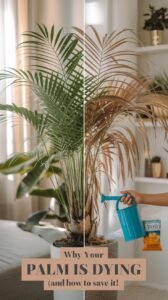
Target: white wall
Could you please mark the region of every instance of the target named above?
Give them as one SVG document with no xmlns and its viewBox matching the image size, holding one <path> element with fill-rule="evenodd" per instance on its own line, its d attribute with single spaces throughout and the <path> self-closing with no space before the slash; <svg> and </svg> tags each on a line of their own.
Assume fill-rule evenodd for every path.
<svg viewBox="0 0 168 300">
<path fill-rule="evenodd" d="M 168 254 L 168 236 L 167 232 L 168 224 L 168 207 L 149 206 L 143 205 L 141 208 L 141 215 L 142 219 L 161 219 L 161 244 L 164 250 L 160 252 L 143 252 L 142 250 L 143 244 L 142 240 L 137 241 L 135 247 L 135 253 L 137 257 L 141 257 L 146 258 L 147 262 L 147 281 L 143 284 L 150 286 L 167 289 L 168 285 L 168 262 L 167 258 Z M 167 72 L 168 68 L 168 53 L 159 53 L 154 55 L 152 54 L 144 55 L 139 58 L 139 67 L 143 73 L 151 77 L 161 74 L 165 71 Z M 164 131 L 162 128 L 158 128 L 156 132 L 156 137 L 153 128 L 147 128 L 147 134 L 148 134 L 151 151 L 151 156 L 159 155 L 162 159 L 163 163 L 163 176 L 165 177 L 168 170 L 168 154 L 165 152 L 164 147 L 168 149 L 168 144 L 166 140 L 165 141 Z M 143 45 L 149 45 L 150 41 L 149 36 L 149 32 L 143 30 L 144 19 L 143 14 L 149 11 L 149 4 L 153 5 L 157 8 L 164 7 L 168 7 L 168 0 L 162 0 L 158 1 L 156 0 L 139 0 L 138 28 L 138 32 L 140 40 L 145 44 Z M 167 184 L 151 183 L 136 183 L 136 189 L 140 192 L 151 194 L 159 193 L 168 192 Z M 144 155 L 142 143 L 139 147 L 141 155 L 140 160 L 140 176 L 144 176 Z M 168 32 L 166 29 L 164 33 L 165 37 L 165 43 L 168 43 Z"/>
<path fill-rule="evenodd" d="M 157 219 L 161 220 L 161 245 L 164 251 L 142 251 L 143 247 L 143 240 L 141 239 L 136 241 L 135 248 L 135 253 L 136 257 L 142 258 L 146 258 L 147 266 L 147 279 L 144 284 L 148 286 L 152 286 L 158 288 L 168 289 L 168 259 L 167 261 L 168 253 L 168 235 L 167 231 L 168 225 L 168 207 L 163 207 L 143 205 L 141 207 L 141 216 L 142 220 L 153 220 Z M 168 191 L 167 185 L 151 184 L 139 184 L 135 187 L 138 191 L 146 193 L 161 193 Z"/>
<path fill-rule="evenodd" d="M 112 28 L 113 30 L 115 29 L 119 30 L 124 28 L 128 28 L 133 29 L 136 33 L 137 31 L 137 15 L 138 1 L 136 0 L 112 0 L 112 6 L 113 16 L 111 20 L 112 24 Z"/>
<path fill-rule="evenodd" d="M 168 207 L 163 207 L 143 205 L 141 207 L 141 216 L 143 220 L 157 219 L 161 220 L 161 243 L 163 250 L 162 252 L 142 252 L 143 244 L 143 240 L 136 241 L 136 248 L 135 253 L 137 257 L 142 257 L 147 259 L 147 280 L 145 284 L 156 287 L 161 288 L 167 288 L 168 284 L 168 259 L 167 261 L 168 253 L 168 235 L 167 231 L 168 225 Z M 151 149 L 151 157 L 157 155 L 161 157 L 163 164 L 163 176 L 165 177 L 168 170 L 168 153 L 164 149 L 164 147 L 168 149 L 168 144 L 165 138 L 164 131 L 161 127 L 157 128 L 156 133 L 154 132 L 153 128 L 148 127 L 147 132 L 149 140 L 149 144 Z M 136 190 L 140 192 L 151 194 L 168 192 L 168 188 L 167 184 L 153 183 L 136 183 Z M 143 145 L 139 143 L 140 154 L 141 152 L 140 161 L 140 176 L 144 176 L 144 156 Z"/>
</svg>

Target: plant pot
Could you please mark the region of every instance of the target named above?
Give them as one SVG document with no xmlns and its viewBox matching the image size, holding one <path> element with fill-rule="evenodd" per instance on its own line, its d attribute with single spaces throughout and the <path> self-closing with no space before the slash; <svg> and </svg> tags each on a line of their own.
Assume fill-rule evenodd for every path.
<svg viewBox="0 0 168 300">
<path fill-rule="evenodd" d="M 81 291 L 56 291 L 55 289 L 54 294 L 54 300 L 71 300 L 69 299 L 78 300 L 117 300 L 117 291 L 85 291 L 87 292 Z M 109 258 L 117 258 L 118 256 L 118 245 L 117 241 L 114 240 L 109 243 L 109 244 L 100 245 L 97 247 L 108 247 L 108 253 Z M 60 248 L 52 245 L 51 248 L 51 258 L 59 258 L 60 256 Z"/>
<path fill-rule="evenodd" d="M 85 294 L 85 300 L 117 300 L 117 296 L 118 292 L 116 291 L 104 291 L 98 291 L 94 290 L 96 291 L 86 291 Z M 107 244 L 97 246 L 100 247 L 107 247 L 108 249 L 108 257 L 111 258 L 117 258 L 118 256 L 118 245 L 117 241 L 114 240 Z"/>
<path fill-rule="evenodd" d="M 163 44 L 163 30 L 151 30 L 150 33 L 151 45 L 155 46 L 158 45 Z"/>
<path fill-rule="evenodd" d="M 55 290 L 54 293 L 54 300 L 69 300 L 73 299 L 74 300 L 83 300 L 84 298 L 84 291 L 71 291 L 67 290 L 69 291 L 63 290 L 64 291 L 60 290 L 60 291 Z M 52 259 L 59 258 L 60 256 L 60 247 L 57 247 L 53 245 L 51 245 L 50 249 L 51 253 L 51 257 Z M 65 245 L 64 247 L 66 247 Z"/>
<path fill-rule="evenodd" d="M 84 292 L 82 291 L 54 291 L 54 300 L 72 300 L 70 299 L 77 300 L 82 300 L 86 299 L 84 297 Z"/>
<path fill-rule="evenodd" d="M 162 171 L 162 167 L 161 162 L 157 163 L 152 163 L 152 177 L 156 178 L 160 178 L 161 176 Z"/>
</svg>

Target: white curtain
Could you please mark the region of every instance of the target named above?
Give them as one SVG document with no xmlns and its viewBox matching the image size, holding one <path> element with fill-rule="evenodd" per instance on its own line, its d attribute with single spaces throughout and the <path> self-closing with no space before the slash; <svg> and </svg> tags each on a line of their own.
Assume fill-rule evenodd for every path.
<svg viewBox="0 0 168 300">
<path fill-rule="evenodd" d="M 17 45 L 21 40 L 20 33 L 29 29 L 28 14 L 29 16 L 28 0 L 0 0 L 0 69 L 9 68 L 24 67 L 26 63 L 21 52 L 18 53 L 16 49 Z M 23 199 L 15 200 L 16 188 L 20 179 L 19 177 L 9 175 L 9 176 L 0 175 L 0 218 L 4 219 L 25 220 L 31 212 L 38 209 L 38 200 L 26 197 Z M 2 162 L 13 154 L 22 151 L 26 151 L 30 147 L 30 143 L 28 139 L 30 135 L 30 128 L 23 122 L 18 122 L 14 125 L 12 125 L 12 121 L 9 121 L 4 124 L 0 124 L 0 139 L 1 143 L 0 152 L 0 160 Z M 29 94 L 25 88 L 18 88 L 15 91 L 10 87 L 5 88 L 4 83 L 0 82 L 0 103 L 16 103 L 21 106 L 31 106 Z M 6 85 L 8 85 L 7 81 Z"/>
<path fill-rule="evenodd" d="M 44 24 L 49 27 L 55 24 L 57 28 L 63 27 L 68 29 L 73 25 L 80 27 L 84 27 L 84 0 L 4 0 L 0 0 L 0 68 L 1 70 L 7 67 L 16 67 L 21 66 L 22 68 L 28 64 L 24 59 L 21 52 L 17 55 L 16 46 L 21 40 L 19 35 L 27 29 L 36 30 L 36 23 Z M 25 220 L 30 213 L 39 209 L 47 209 L 49 204 L 49 199 L 32 199 L 29 197 L 19 200 L 15 200 L 16 189 L 19 178 L 11 176 L 7 177 L 0 175 L 0 218 L 4 219 Z M 27 150 L 30 146 L 30 140 L 26 139 L 30 136 L 30 128 L 23 122 L 13 127 L 9 122 L 6 124 L 0 124 L 0 162 L 3 161 L 12 154 L 18 152 Z M 4 84 L 0 83 L 0 103 L 16 103 L 21 106 L 32 107 L 31 98 L 28 90 L 24 88 L 20 88 L 14 91 L 10 88 L 4 90 Z"/>
</svg>

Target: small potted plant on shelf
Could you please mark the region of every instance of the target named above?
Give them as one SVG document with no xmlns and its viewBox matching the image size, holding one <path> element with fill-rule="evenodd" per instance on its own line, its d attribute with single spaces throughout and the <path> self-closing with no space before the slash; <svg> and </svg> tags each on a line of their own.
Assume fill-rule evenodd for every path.
<svg viewBox="0 0 168 300">
<path fill-rule="evenodd" d="M 151 44 L 154 45 L 158 45 L 163 43 L 163 31 L 168 28 L 168 17 L 167 8 L 163 7 L 159 9 L 155 9 L 155 7 L 150 5 L 149 6 L 149 13 L 145 13 L 144 16 L 149 16 L 149 18 L 145 20 L 144 24 L 143 29 L 146 30 L 150 31 L 151 35 Z"/>
<path fill-rule="evenodd" d="M 161 158 L 158 156 L 154 156 L 152 159 L 152 177 L 156 178 L 160 178 L 162 173 L 162 169 Z"/>
</svg>

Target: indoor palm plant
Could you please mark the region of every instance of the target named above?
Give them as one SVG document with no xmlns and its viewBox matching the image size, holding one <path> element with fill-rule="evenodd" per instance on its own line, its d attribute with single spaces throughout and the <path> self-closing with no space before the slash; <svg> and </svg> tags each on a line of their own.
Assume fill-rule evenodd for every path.
<svg viewBox="0 0 168 300">
<path fill-rule="evenodd" d="M 138 164 L 139 156 L 137 142 L 134 132 L 134 127 L 130 126 L 132 123 L 139 128 L 144 145 L 149 153 L 148 137 L 145 132 L 145 123 L 142 114 L 152 121 L 154 128 L 156 125 L 156 118 L 153 110 L 159 107 L 167 111 L 168 107 L 165 102 L 161 103 L 155 99 L 145 99 L 141 96 L 149 93 L 146 83 L 137 76 L 136 65 L 131 59 L 131 55 L 135 56 L 134 52 L 123 50 L 125 44 L 129 45 L 130 40 L 125 38 L 125 34 L 130 34 L 129 31 L 114 32 L 101 38 L 93 27 L 91 34 L 83 33 L 85 37 L 86 43 L 85 54 L 86 68 L 96 79 L 100 84 L 97 89 L 98 96 L 94 93 L 91 99 L 86 103 L 85 110 L 85 196 L 86 200 L 85 213 L 89 215 L 94 211 L 94 220 L 90 237 L 91 241 L 98 244 L 106 242 L 103 239 L 97 238 L 96 234 L 99 221 L 99 196 L 102 192 L 102 173 L 106 178 L 109 183 L 109 189 L 113 184 L 113 174 L 116 173 L 125 182 L 126 178 L 132 177 L 134 168 Z M 167 135 L 167 121 L 165 118 L 158 121 L 165 127 L 165 132 Z M 114 162 L 116 157 L 118 161 L 117 171 Z M 147 109 L 150 103 L 151 110 Z M 92 60 L 92 66 L 89 64 Z M 81 35 L 82 33 L 78 30 Z"/>
<path fill-rule="evenodd" d="M 0 80 L 9 79 L 13 86 L 27 85 L 38 99 L 39 107 L 38 111 L 33 111 L 23 107 L 19 107 L 15 104 L 9 105 L 0 105 L 0 111 L 9 111 L 18 117 L 23 118 L 32 125 L 37 133 L 37 145 L 32 151 L 16 154 L 0 165 L 0 171 L 4 174 L 22 173 L 23 177 L 17 189 L 17 197 L 22 197 L 26 194 L 48 197 L 55 197 L 61 206 L 62 216 L 55 216 L 62 220 L 70 235 L 65 241 L 61 241 L 62 245 L 80 246 L 84 244 L 90 245 L 101 244 L 107 245 L 108 241 L 96 235 L 99 222 L 99 212 L 98 197 L 101 193 L 101 173 L 105 174 L 111 184 L 112 180 L 114 157 L 119 157 L 118 170 L 123 179 L 128 175 L 132 175 L 133 168 L 138 160 L 138 150 L 134 132 L 122 122 L 126 117 L 131 122 L 139 122 L 143 140 L 147 140 L 144 129 L 142 114 L 150 118 L 155 126 L 155 117 L 153 110 L 155 106 L 165 106 L 154 102 L 141 100 L 140 96 L 145 90 L 144 81 L 139 80 L 136 71 L 136 65 L 130 61 L 135 52 L 123 50 L 124 45 L 130 42 L 125 36 L 126 30 L 101 37 L 92 26 L 91 33 L 86 33 L 75 27 L 73 33 L 64 33 L 63 28 L 56 32 L 54 25 L 49 31 L 44 25 L 39 27 L 39 32 L 24 32 L 25 40 L 20 46 L 28 57 L 30 64 L 28 70 L 8 69 L 0 74 Z M 53 189 L 40 189 L 40 180 L 47 176 L 51 178 Z M 160 120 L 167 130 L 167 123 Z M 151 104 L 151 111 L 146 107 Z M 85 45 L 85 53 L 83 53 L 83 45 Z M 126 153 L 127 160 L 123 159 Z"/>
<path fill-rule="evenodd" d="M 10 69 L 0 73 L 0 80 L 10 79 L 13 86 L 28 85 L 36 97 L 38 97 L 39 109 L 35 111 L 30 110 L 25 107 L 19 107 L 15 104 L 7 105 L 0 104 L 0 111 L 10 111 L 19 118 L 23 118 L 32 125 L 37 133 L 37 141 L 36 146 L 32 151 L 15 154 L 5 162 L 0 165 L 0 171 L 4 174 L 12 174 L 21 173 L 23 177 L 17 189 L 16 198 L 22 197 L 28 193 L 35 196 L 54 197 L 59 203 L 62 209 L 62 216 L 53 215 L 63 221 L 71 236 L 71 242 L 82 242 L 84 233 L 86 243 L 93 244 L 103 242 L 97 236 L 98 217 L 99 213 L 98 204 L 98 196 L 101 192 L 101 171 L 105 174 L 110 182 L 112 181 L 113 161 L 114 155 L 119 157 L 119 172 L 123 179 L 128 175 L 124 173 L 127 168 L 130 177 L 138 156 L 138 150 L 135 137 L 129 126 L 123 125 L 123 119 L 128 117 L 131 122 L 139 122 L 143 140 L 148 137 L 144 136 L 144 125 L 141 116 L 143 114 L 150 118 L 155 126 L 155 116 L 153 112 L 154 107 L 159 106 L 166 109 L 166 105 L 141 99 L 141 94 L 147 92 L 145 83 L 137 77 L 135 64 L 130 61 L 135 52 L 123 49 L 124 45 L 132 42 L 124 35 L 130 31 L 125 30 L 100 37 L 94 28 L 90 27 L 91 32 L 86 33 L 78 28 L 74 28 L 72 33 L 64 33 L 63 29 L 56 31 L 53 25 L 50 31 L 43 25 L 38 25 L 39 32 L 27 32 L 23 34 L 25 40 L 20 46 L 28 58 L 31 66 L 28 70 Z M 53 189 L 40 189 L 40 180 L 46 176 L 51 178 Z M 167 123 L 160 120 L 165 128 L 167 130 Z M 84 60 L 83 47 L 85 43 L 85 58 Z M 150 103 L 152 108 L 150 112 L 147 107 Z M 126 153 L 127 161 L 123 160 Z"/>
</svg>

